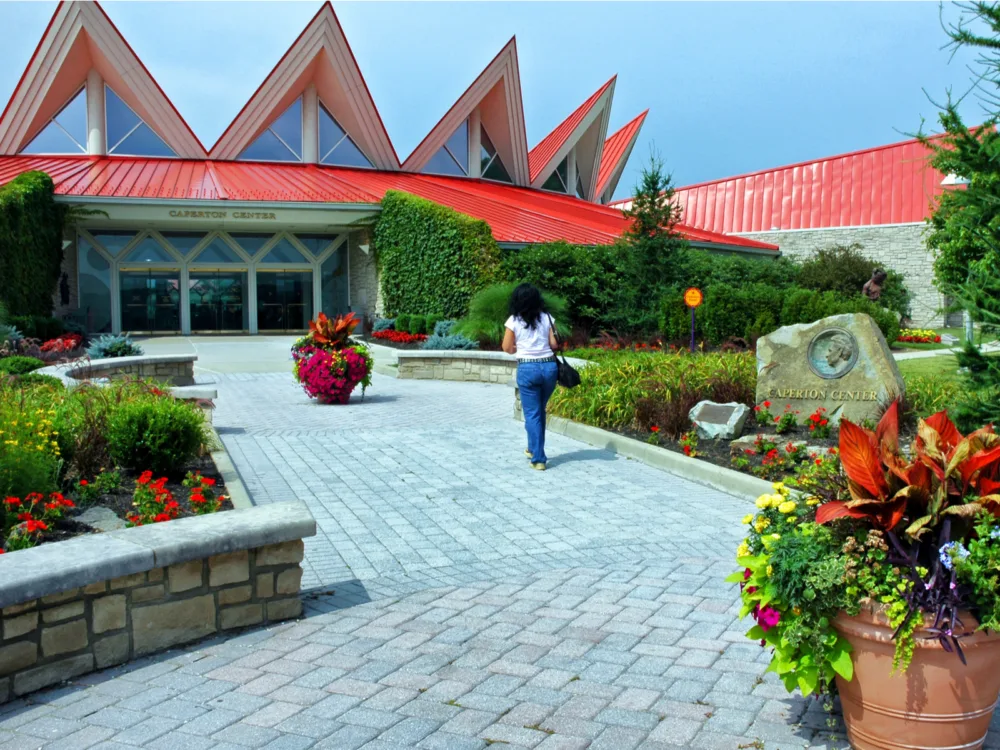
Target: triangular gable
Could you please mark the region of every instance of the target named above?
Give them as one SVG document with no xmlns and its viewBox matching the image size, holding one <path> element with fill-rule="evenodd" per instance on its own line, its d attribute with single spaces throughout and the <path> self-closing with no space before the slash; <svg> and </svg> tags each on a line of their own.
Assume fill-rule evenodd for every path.
<svg viewBox="0 0 1000 750">
<path fill-rule="evenodd" d="M 26 146 L 85 83 L 90 69 L 97 69 L 106 84 L 180 157 L 204 158 L 207 151 L 97 2 L 62 2 L 57 8 L 0 119 L 0 154 L 13 155 Z"/>
<path fill-rule="evenodd" d="M 377 169 L 399 170 L 399 161 L 353 54 L 331 4 L 327 2 L 320 9 L 212 148 L 210 159 L 233 160 L 302 94 L 310 83 L 314 84 L 320 101 Z"/>
<path fill-rule="evenodd" d="M 604 143 L 596 187 L 594 192 L 595 200 L 600 201 L 605 192 L 613 195 L 636 142 L 639 133 L 649 110 L 647 109 L 609 137 Z"/>
<path fill-rule="evenodd" d="M 616 77 L 613 77 L 591 96 L 529 152 L 530 183 L 532 187 L 541 187 L 574 146 L 578 146 L 577 167 L 588 197 L 592 196 L 604 143 Z"/>
<path fill-rule="evenodd" d="M 404 162 L 403 171 L 421 172 L 460 126 L 478 107 L 482 123 L 515 184 L 525 186 L 529 183 L 528 154 L 516 46 L 516 39 L 512 38 L 454 104 Z"/>
</svg>

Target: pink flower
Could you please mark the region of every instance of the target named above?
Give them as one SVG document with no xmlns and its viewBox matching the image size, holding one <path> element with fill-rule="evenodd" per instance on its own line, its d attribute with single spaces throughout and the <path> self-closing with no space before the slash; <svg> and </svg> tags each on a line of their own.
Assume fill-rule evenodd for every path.
<svg viewBox="0 0 1000 750">
<path fill-rule="evenodd" d="M 765 606 L 758 610 L 756 615 L 758 623 L 765 632 L 776 626 L 780 621 L 780 612 L 769 606 Z"/>
</svg>

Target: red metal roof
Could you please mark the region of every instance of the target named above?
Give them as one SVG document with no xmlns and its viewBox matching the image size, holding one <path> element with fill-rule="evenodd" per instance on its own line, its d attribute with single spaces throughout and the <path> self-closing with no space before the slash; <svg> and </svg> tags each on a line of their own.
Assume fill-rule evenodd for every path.
<svg viewBox="0 0 1000 750">
<path fill-rule="evenodd" d="M 598 197 L 602 195 L 610 179 L 621 162 L 627 159 L 635 140 L 648 113 L 648 109 L 606 139 L 603 148 L 595 193 Z"/>
<path fill-rule="evenodd" d="M 944 176 L 929 165 L 929 150 L 914 139 L 902 142 L 680 188 L 676 192 L 685 224 L 724 233 L 762 232 L 766 231 L 878 225 L 921 222 L 929 215 L 932 200 L 942 192 L 941 182 Z"/>
<path fill-rule="evenodd" d="M 81 156 L 0 156 L 0 186 L 25 171 L 42 170 L 53 178 L 57 195 L 130 199 L 211 200 L 353 204 L 377 204 L 389 189 L 413 193 L 488 223 L 498 243 L 539 243 L 559 240 L 588 245 L 611 243 L 623 234 L 628 223 L 621 211 L 559 194 L 476 179 L 313 165 L 223 161 Z M 688 240 L 775 251 L 774 245 L 683 226 L 677 228 Z"/>
<path fill-rule="evenodd" d="M 563 145 L 587 114 L 608 88 L 616 80 L 614 76 L 582 104 L 530 151 L 528 156 L 530 181 L 534 181 L 559 149 Z"/>
</svg>

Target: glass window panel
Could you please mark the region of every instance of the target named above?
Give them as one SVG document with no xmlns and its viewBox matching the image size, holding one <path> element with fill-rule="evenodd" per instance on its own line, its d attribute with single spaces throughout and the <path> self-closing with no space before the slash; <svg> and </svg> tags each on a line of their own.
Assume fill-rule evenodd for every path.
<svg viewBox="0 0 1000 750">
<path fill-rule="evenodd" d="M 583 185 L 579 172 L 577 172 L 576 179 L 576 188 L 577 196 L 582 199 L 586 199 L 586 192 Z"/>
<path fill-rule="evenodd" d="M 297 234 L 295 236 L 297 240 L 303 244 L 313 255 L 317 257 L 328 248 L 331 243 L 337 238 L 337 235 L 315 234 Z"/>
<path fill-rule="evenodd" d="M 191 252 L 205 237 L 207 233 L 203 232 L 187 232 L 165 231 L 160 233 L 170 244 L 175 249 L 185 256 Z"/>
<path fill-rule="evenodd" d="M 156 240 L 151 237 L 146 237 L 125 257 L 125 262 L 158 263 L 167 263 L 174 264 L 177 262 Z"/>
<path fill-rule="evenodd" d="M 249 307 L 247 303 L 247 271 L 205 271 L 191 270 L 189 278 L 189 290 L 190 324 L 193 331 L 203 331 L 236 330 L 245 331 L 249 329 Z"/>
<path fill-rule="evenodd" d="M 109 86 L 105 86 L 106 132 L 106 142 L 109 153 L 142 121 Z"/>
<path fill-rule="evenodd" d="M 469 150 L 468 137 L 468 121 L 464 121 L 446 143 L 447 148 L 466 174 L 468 174 L 468 154 Z"/>
<path fill-rule="evenodd" d="M 230 233 L 229 236 L 236 241 L 239 246 L 252 257 L 256 255 L 261 250 L 265 244 L 271 240 L 274 235 L 269 233 Z"/>
<path fill-rule="evenodd" d="M 481 126 L 481 131 L 480 135 L 481 139 L 481 157 L 487 161 L 497 153 L 493 143 L 484 127 Z M 483 165 L 485 168 L 486 164 L 484 161 Z"/>
<path fill-rule="evenodd" d="M 348 312 L 348 278 L 344 250 L 341 246 L 321 265 L 321 310 L 329 316 Z"/>
<path fill-rule="evenodd" d="M 117 256 L 126 245 L 136 236 L 136 232 L 128 231 L 109 230 L 102 232 L 94 232 L 93 237 L 107 252 L 113 256 Z"/>
<path fill-rule="evenodd" d="M 86 88 L 82 88 L 56 116 L 54 120 L 60 124 L 77 143 L 84 147 L 87 142 L 87 117 Z"/>
<path fill-rule="evenodd" d="M 289 106 L 281 116 L 273 122 L 269 129 L 275 134 L 294 152 L 296 159 L 301 159 L 302 149 L 302 102 L 300 97 Z"/>
<path fill-rule="evenodd" d="M 238 159 L 243 160 L 274 161 L 299 161 L 298 157 L 270 130 L 266 130 L 239 155 Z"/>
<path fill-rule="evenodd" d="M 180 285 L 177 271 L 121 271 L 119 277 L 122 329 L 128 331 L 178 331 L 180 327 Z"/>
<path fill-rule="evenodd" d="M 324 106 L 320 105 L 319 110 L 319 123 L 320 151 L 321 157 L 327 155 L 341 140 L 344 136 L 345 132 L 328 112 Z"/>
<path fill-rule="evenodd" d="M 262 331 L 273 330 L 302 330 L 307 328 L 309 320 L 313 318 L 312 271 L 295 271 L 267 272 L 257 273 L 257 297 L 258 329 Z"/>
<path fill-rule="evenodd" d="M 568 156 L 557 166 L 556 171 L 559 175 L 561 181 L 564 186 L 568 186 Z M 564 190 L 568 191 L 568 187 L 564 187 Z"/>
<path fill-rule="evenodd" d="M 197 263 L 243 263 L 242 258 L 219 237 L 216 237 L 191 261 Z"/>
<path fill-rule="evenodd" d="M 282 238 L 267 254 L 261 262 L 267 264 L 288 263 L 306 263 L 310 262 L 285 238 Z"/>
<path fill-rule="evenodd" d="M 422 171 L 423 173 L 434 174 L 439 174 L 459 176 L 466 176 L 466 174 L 446 149 L 443 146 L 431 159 Z"/>
<path fill-rule="evenodd" d="M 508 183 L 512 183 L 512 179 L 505 168 L 498 154 L 482 174 L 484 178 Z"/>
<path fill-rule="evenodd" d="M 366 168 L 373 168 L 372 164 L 364 155 L 349 136 L 346 136 L 340 143 L 327 157 L 322 160 L 322 163 L 332 165 Z"/>
<path fill-rule="evenodd" d="M 176 157 L 176 153 L 146 124 L 142 123 L 116 147 L 110 153 L 117 155 L 122 155 L 156 157 Z"/>
<path fill-rule="evenodd" d="M 86 149 L 72 139 L 63 128 L 54 122 L 49 122 L 21 152 L 25 154 L 75 154 L 86 153 Z"/>
<path fill-rule="evenodd" d="M 565 192 L 565 188 L 557 172 L 554 171 L 542 185 L 542 189 L 557 192 Z"/>
<path fill-rule="evenodd" d="M 78 242 L 79 303 L 84 316 L 87 332 L 100 333 L 111 331 L 111 277 L 110 264 L 90 243 L 81 238 Z"/>
</svg>

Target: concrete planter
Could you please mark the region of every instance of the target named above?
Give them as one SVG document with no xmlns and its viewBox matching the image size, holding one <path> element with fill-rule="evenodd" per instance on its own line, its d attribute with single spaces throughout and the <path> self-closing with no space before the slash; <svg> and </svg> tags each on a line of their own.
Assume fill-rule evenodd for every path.
<svg viewBox="0 0 1000 750">
<path fill-rule="evenodd" d="M 303 607 L 299 595 L 304 537 L 315 535 L 316 525 L 305 504 L 282 503 L 81 537 L 0 556 L 0 703 L 90 671 L 119 664 L 139 656 L 191 642 L 219 632 L 300 616 Z"/>
</svg>

